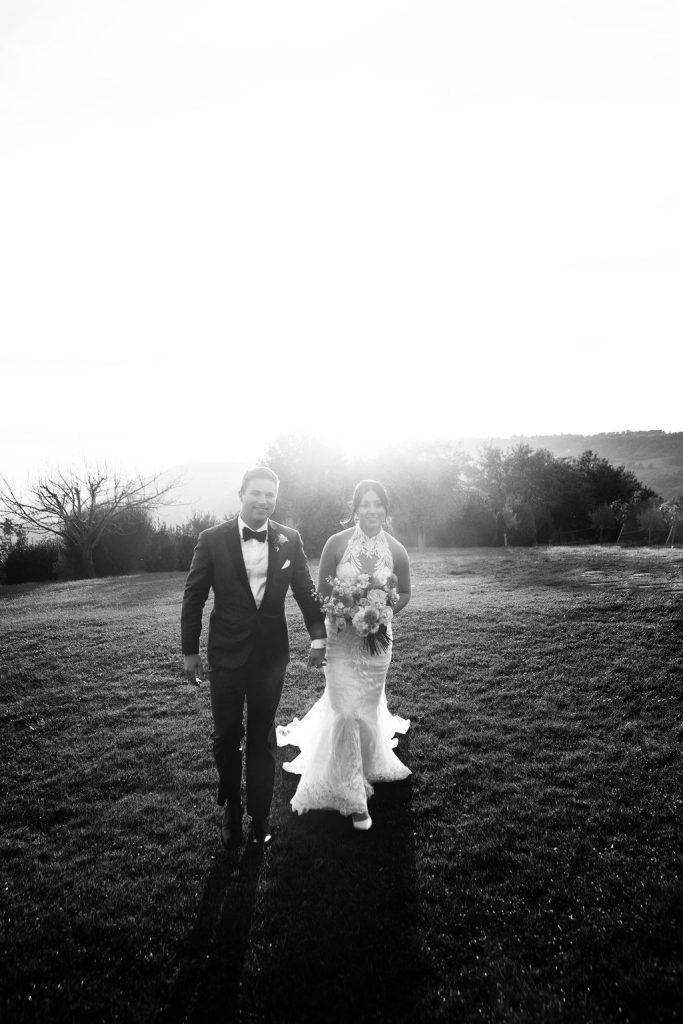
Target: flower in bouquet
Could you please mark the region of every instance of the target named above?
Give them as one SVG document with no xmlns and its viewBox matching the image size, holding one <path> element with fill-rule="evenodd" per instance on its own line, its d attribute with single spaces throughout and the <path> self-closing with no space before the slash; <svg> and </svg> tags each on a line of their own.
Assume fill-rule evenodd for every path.
<svg viewBox="0 0 683 1024">
<path fill-rule="evenodd" d="M 339 631 L 351 625 L 363 641 L 363 647 L 373 655 L 386 651 L 391 643 L 388 627 L 393 617 L 393 606 L 398 602 L 397 577 L 386 571 L 372 575 L 365 573 L 356 574 L 348 571 L 349 567 L 344 567 L 341 576 L 327 579 L 332 588 L 330 594 L 321 604 L 329 620 Z"/>
</svg>

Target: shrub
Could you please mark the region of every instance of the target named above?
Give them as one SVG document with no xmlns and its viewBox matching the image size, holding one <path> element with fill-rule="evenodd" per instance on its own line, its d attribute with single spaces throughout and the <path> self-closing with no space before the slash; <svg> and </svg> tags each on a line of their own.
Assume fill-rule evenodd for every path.
<svg viewBox="0 0 683 1024">
<path fill-rule="evenodd" d="M 96 577 L 118 575 L 143 570 L 145 551 L 155 531 L 147 512 L 135 509 L 125 511 L 117 520 L 116 527 L 102 537 L 93 553 Z"/>
<path fill-rule="evenodd" d="M 57 542 L 49 541 L 44 541 L 14 548 L 8 553 L 5 565 L 6 583 L 13 584 L 47 581 L 56 579 L 60 576 L 58 566 L 61 553 L 61 547 Z"/>
<path fill-rule="evenodd" d="M 177 567 L 177 557 L 178 541 L 182 538 L 176 533 L 170 532 L 163 526 L 155 531 L 149 542 L 143 558 L 143 566 L 146 571 L 156 572 L 174 571 Z"/>
</svg>

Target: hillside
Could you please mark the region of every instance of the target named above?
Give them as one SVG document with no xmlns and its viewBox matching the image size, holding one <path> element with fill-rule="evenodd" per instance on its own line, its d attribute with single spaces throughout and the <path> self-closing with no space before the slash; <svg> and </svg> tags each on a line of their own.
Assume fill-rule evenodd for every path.
<svg viewBox="0 0 683 1024">
<path fill-rule="evenodd" d="M 655 490 L 663 499 L 669 499 L 683 496 L 683 432 L 668 433 L 659 430 L 604 433 L 592 435 L 570 434 L 525 436 L 515 435 L 505 438 L 477 438 L 457 439 L 465 450 L 475 455 L 486 443 L 504 449 L 521 444 L 527 444 L 534 449 L 545 448 L 558 457 L 577 456 L 589 449 L 616 466 L 624 465 L 643 483 Z"/>
</svg>

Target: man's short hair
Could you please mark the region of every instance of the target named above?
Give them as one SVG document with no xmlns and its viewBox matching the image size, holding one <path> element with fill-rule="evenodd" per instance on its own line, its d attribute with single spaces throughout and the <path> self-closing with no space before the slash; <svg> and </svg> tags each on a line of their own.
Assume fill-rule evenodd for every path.
<svg viewBox="0 0 683 1024">
<path fill-rule="evenodd" d="M 279 479 L 276 473 L 268 467 L 253 467 L 245 472 L 242 479 L 239 494 L 242 495 L 251 481 L 255 479 L 270 479 L 274 484 L 277 491 L 279 488 Z"/>
</svg>

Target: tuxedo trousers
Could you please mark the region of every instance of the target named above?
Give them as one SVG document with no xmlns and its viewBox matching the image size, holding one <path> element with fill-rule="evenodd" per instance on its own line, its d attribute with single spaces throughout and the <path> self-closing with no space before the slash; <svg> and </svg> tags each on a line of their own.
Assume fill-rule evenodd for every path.
<svg viewBox="0 0 683 1024">
<path fill-rule="evenodd" d="M 214 755 L 219 777 L 217 800 L 219 805 L 241 806 L 242 742 L 246 735 L 246 790 L 247 812 L 252 818 L 265 820 L 269 813 L 273 794 L 276 758 L 275 718 L 281 697 L 287 660 L 270 661 L 256 648 L 243 666 L 235 668 L 212 669 L 209 674 L 211 705 L 214 729 L 211 735 Z M 246 701 L 246 730 L 243 722 Z"/>
</svg>

